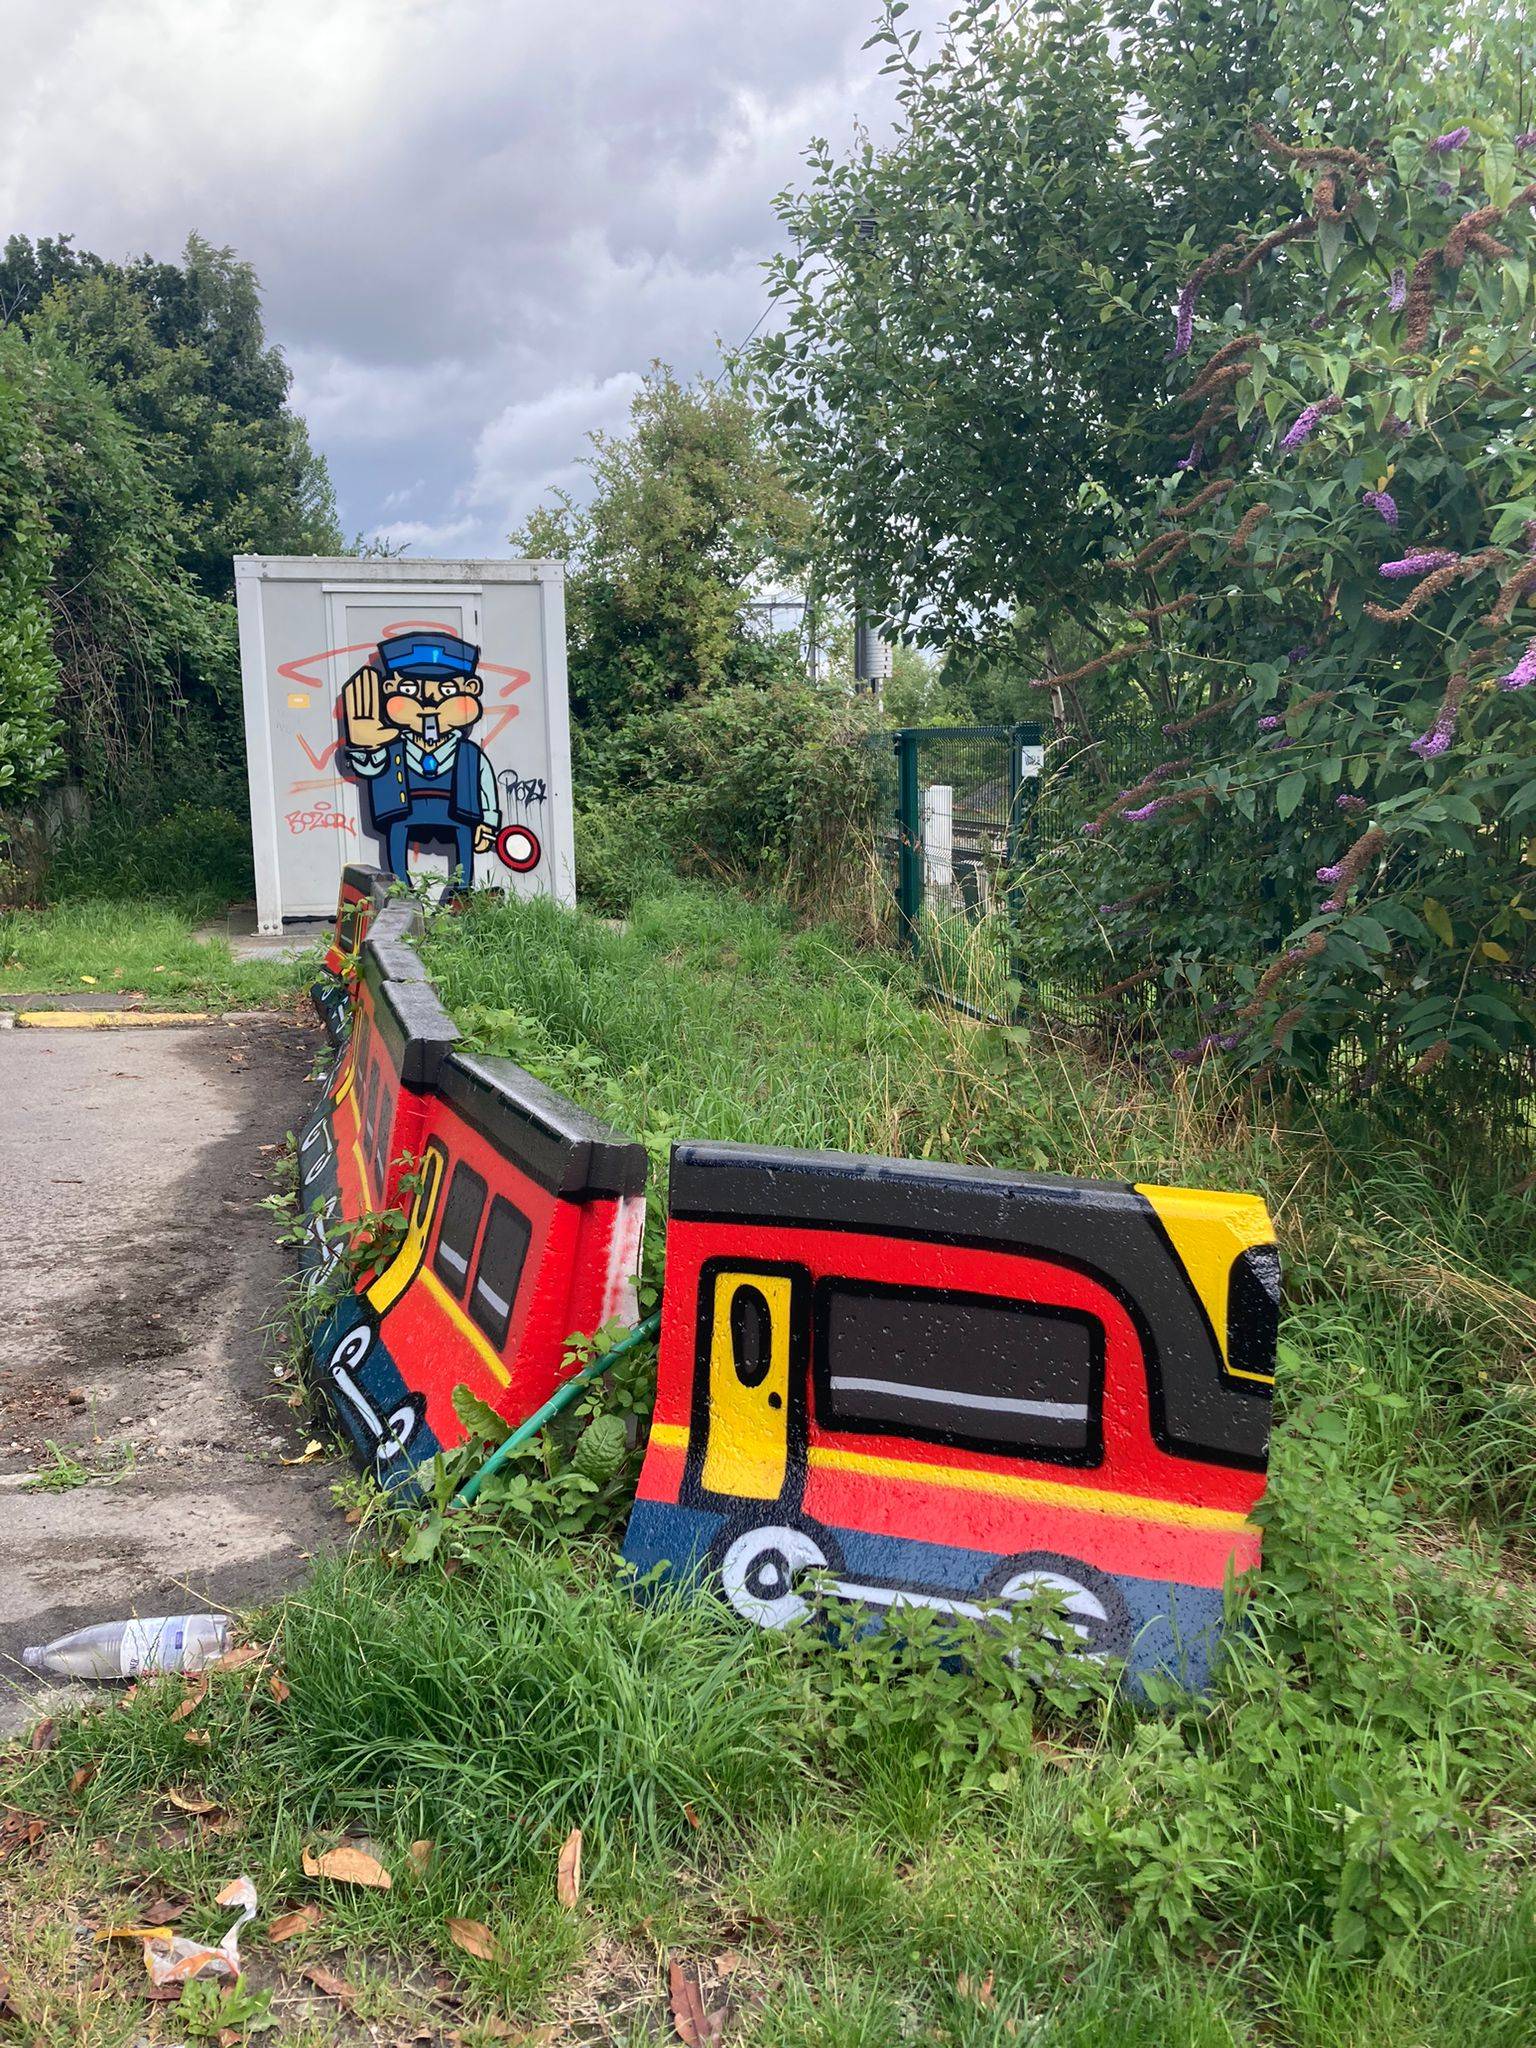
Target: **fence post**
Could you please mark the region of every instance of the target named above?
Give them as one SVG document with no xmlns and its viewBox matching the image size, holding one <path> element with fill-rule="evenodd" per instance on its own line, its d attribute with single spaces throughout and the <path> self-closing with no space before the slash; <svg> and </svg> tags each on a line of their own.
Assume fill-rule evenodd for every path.
<svg viewBox="0 0 1536 2048">
<path fill-rule="evenodd" d="M 918 730 L 900 728 L 893 735 L 898 767 L 898 917 L 901 934 L 915 953 L 919 945 L 918 922 L 922 908 L 923 889 L 921 820 L 919 815 Z"/>
<path fill-rule="evenodd" d="M 1023 901 L 1019 878 L 1029 816 L 1037 801 L 1044 760 L 1042 729 L 1038 723 L 1016 723 L 1010 737 L 1010 800 L 1005 851 L 1007 912 L 1010 937 L 1010 974 L 1021 990 L 1014 1006 L 1014 1022 L 1023 1015 L 1022 960 L 1019 937 L 1022 920 Z"/>
</svg>

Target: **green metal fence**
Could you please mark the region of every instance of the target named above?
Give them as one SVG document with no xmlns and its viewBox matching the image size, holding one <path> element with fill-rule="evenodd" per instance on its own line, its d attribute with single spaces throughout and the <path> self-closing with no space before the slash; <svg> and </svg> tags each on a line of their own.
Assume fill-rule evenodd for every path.
<svg viewBox="0 0 1536 2048">
<path fill-rule="evenodd" d="M 917 957 L 933 991 L 966 1011 L 1000 1019 L 1014 1016 L 1019 996 L 1012 938 L 1018 908 L 1012 895 L 1043 759 L 1042 729 L 1036 724 L 905 729 L 891 735 L 895 761 L 895 816 L 888 844 L 900 935 Z"/>
</svg>

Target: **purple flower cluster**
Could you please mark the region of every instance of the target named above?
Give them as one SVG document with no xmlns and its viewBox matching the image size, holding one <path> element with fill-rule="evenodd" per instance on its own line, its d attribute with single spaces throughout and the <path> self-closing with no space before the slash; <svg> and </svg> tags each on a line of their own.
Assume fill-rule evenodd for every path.
<svg viewBox="0 0 1536 2048">
<path fill-rule="evenodd" d="M 1258 719 L 1258 731 L 1263 732 L 1272 732 L 1278 729 L 1283 723 L 1282 715 L 1268 714 Z"/>
<path fill-rule="evenodd" d="M 1339 882 L 1343 874 L 1343 867 L 1341 862 L 1332 865 L 1320 867 L 1316 870 L 1316 879 L 1318 883 L 1330 886 Z"/>
<path fill-rule="evenodd" d="M 1300 446 L 1310 437 L 1320 423 L 1322 416 L 1319 406 L 1314 404 L 1306 406 L 1283 436 L 1280 445 L 1283 450 L 1291 450 Z"/>
<path fill-rule="evenodd" d="M 1166 797 L 1156 797 L 1140 808 L 1124 811 L 1121 815 L 1126 821 L 1136 823 L 1145 822 L 1168 805 L 1171 799 Z"/>
<path fill-rule="evenodd" d="M 1522 132 L 1515 137 L 1514 144 L 1516 150 L 1522 153 L 1536 146 L 1536 128 Z"/>
<path fill-rule="evenodd" d="M 1340 410 L 1342 402 L 1336 395 L 1305 406 L 1280 441 L 1280 449 L 1288 451 L 1303 445 L 1313 434 L 1323 418 Z"/>
<path fill-rule="evenodd" d="M 1394 498 L 1386 491 L 1368 490 L 1362 493 L 1362 502 L 1368 508 L 1376 511 L 1388 526 L 1395 529 L 1399 523 L 1399 512 Z"/>
<path fill-rule="evenodd" d="M 1436 719 L 1430 730 L 1410 743 L 1410 751 L 1425 760 L 1441 757 L 1449 750 L 1454 729 L 1454 720 L 1448 720 L 1442 715 Z"/>
<path fill-rule="evenodd" d="M 1204 461 L 1204 446 L 1199 440 L 1192 442 L 1188 454 L 1174 465 L 1177 471 L 1198 470 Z"/>
<path fill-rule="evenodd" d="M 1388 310 L 1394 313 L 1402 311 L 1406 304 L 1408 287 L 1406 269 L 1402 266 L 1396 266 L 1391 274 L 1390 287 L 1388 298 Z"/>
<path fill-rule="evenodd" d="M 1428 146 L 1432 153 L 1444 155 L 1460 149 L 1470 140 L 1471 131 L 1468 126 L 1463 125 L 1446 132 L 1433 139 Z"/>
<path fill-rule="evenodd" d="M 1536 682 L 1536 638 L 1528 643 L 1524 652 L 1511 669 L 1499 678 L 1499 687 L 1505 691 L 1516 691 L 1524 689 Z"/>
<path fill-rule="evenodd" d="M 1381 564 L 1378 572 L 1383 578 L 1396 579 L 1416 578 L 1457 561 L 1459 557 L 1456 551 L 1443 549 L 1415 550 L 1403 558 Z"/>
<path fill-rule="evenodd" d="M 1295 666 L 1300 664 L 1310 658 L 1312 651 L 1310 644 L 1303 643 L 1292 647 L 1287 652 L 1285 659 L 1288 665 Z"/>
<path fill-rule="evenodd" d="M 1192 278 L 1181 290 L 1176 309 L 1176 331 L 1173 352 L 1174 357 L 1181 357 L 1187 354 L 1192 344 L 1194 308 L 1199 287 L 1198 278 Z"/>
<path fill-rule="evenodd" d="M 1169 1057 L 1180 1065 L 1194 1064 L 1211 1052 L 1225 1052 L 1233 1050 L 1241 1041 L 1242 1033 L 1235 1031 L 1207 1033 L 1194 1047 L 1171 1050 Z"/>
<path fill-rule="evenodd" d="M 1444 178 L 1435 181 L 1433 189 L 1436 195 L 1442 198 L 1450 198 L 1456 189 L 1450 180 Z"/>
<path fill-rule="evenodd" d="M 1346 793 L 1335 797 L 1336 805 L 1340 810 L 1354 814 L 1362 813 L 1370 809 L 1367 801 L 1360 796 Z"/>
<path fill-rule="evenodd" d="M 1080 825 L 1080 832 L 1083 836 L 1098 837 L 1102 828 L 1096 821 L 1089 820 Z"/>
</svg>

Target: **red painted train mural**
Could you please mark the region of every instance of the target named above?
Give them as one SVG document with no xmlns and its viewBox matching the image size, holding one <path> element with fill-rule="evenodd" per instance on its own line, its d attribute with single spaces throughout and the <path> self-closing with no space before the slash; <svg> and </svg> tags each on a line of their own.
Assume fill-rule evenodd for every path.
<svg viewBox="0 0 1536 2048">
<path fill-rule="evenodd" d="M 409 1488 L 418 1465 L 465 1435 L 451 1401 L 462 1384 L 515 1424 L 544 1402 L 560 1381 L 567 1338 L 632 1313 L 644 1213 L 645 1151 L 506 1061 L 456 1051 L 457 1033 L 405 938 L 421 928 L 414 904 L 386 899 L 370 871 L 347 871 L 335 960 L 351 982 L 322 984 L 315 997 L 335 1050 L 323 1101 L 300 1135 L 301 1202 L 311 1222 L 304 1263 L 323 1299 L 333 1290 L 347 1229 L 370 1213 L 396 1207 L 407 1217 L 400 1247 L 321 1314 L 311 1344 L 314 1374 L 360 1459 L 386 1485 Z"/>
<path fill-rule="evenodd" d="M 806 1573 L 874 1612 L 918 1604 L 976 1616 L 1040 1586 L 1052 1589 L 1088 1650 L 1201 1687 L 1208 1677 L 1229 1578 L 1257 1562 L 1260 1535 L 1249 1518 L 1264 1489 L 1279 1292 L 1278 1256 L 1264 1204 L 1250 1196 L 1064 1180 L 910 1162 L 696 1143 L 673 1149 L 658 1399 L 624 1555 L 636 1568 L 715 1578 L 745 1619 L 779 1627 L 807 1613 Z"/>
</svg>

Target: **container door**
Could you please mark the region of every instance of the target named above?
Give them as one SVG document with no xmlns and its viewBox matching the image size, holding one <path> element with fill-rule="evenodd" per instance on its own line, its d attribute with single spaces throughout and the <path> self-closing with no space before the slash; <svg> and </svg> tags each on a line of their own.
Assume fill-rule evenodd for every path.
<svg viewBox="0 0 1536 2048">
<path fill-rule="evenodd" d="M 721 1261 L 708 1263 L 700 1273 L 701 1308 L 695 1380 L 704 1388 L 705 1413 L 691 1440 L 701 1448 L 695 1484 L 705 1493 L 758 1503 L 781 1501 L 787 1489 L 798 1495 L 802 1476 L 791 1474 L 792 1452 L 802 1443 L 809 1304 L 808 1275 L 800 1268 Z"/>
</svg>

